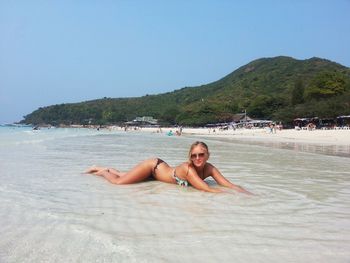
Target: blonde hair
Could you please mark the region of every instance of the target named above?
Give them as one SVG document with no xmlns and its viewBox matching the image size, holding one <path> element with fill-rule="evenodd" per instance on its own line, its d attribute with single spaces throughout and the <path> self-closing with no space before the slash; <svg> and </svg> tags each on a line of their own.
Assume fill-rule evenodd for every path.
<svg viewBox="0 0 350 263">
<path fill-rule="evenodd" d="M 188 155 L 189 160 L 191 163 L 191 156 L 193 148 L 199 145 L 206 149 L 208 155 L 209 157 L 209 149 L 206 143 L 205 143 L 201 141 L 197 141 L 193 143 L 190 148 Z"/>
</svg>

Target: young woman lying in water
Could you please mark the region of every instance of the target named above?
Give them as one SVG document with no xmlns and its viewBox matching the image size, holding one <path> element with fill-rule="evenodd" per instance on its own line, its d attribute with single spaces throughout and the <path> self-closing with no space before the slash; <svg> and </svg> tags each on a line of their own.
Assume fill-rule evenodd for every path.
<svg viewBox="0 0 350 263">
<path fill-rule="evenodd" d="M 223 190 L 216 188 L 212 188 L 203 180 L 210 176 L 220 185 L 248 194 L 252 194 L 250 192 L 237 185 L 233 184 L 223 176 L 215 166 L 207 162 L 209 158 L 209 150 L 207 145 L 203 142 L 196 142 L 191 145 L 189 152 L 189 161 L 173 168 L 169 166 L 166 162 L 158 158 L 146 160 L 142 162 L 126 173 L 110 168 L 93 166 L 85 172 L 88 173 L 104 177 L 105 179 L 114 184 L 130 184 L 143 181 L 148 178 L 152 177 L 157 180 L 168 183 L 172 183 L 184 186 L 192 185 L 196 189 L 213 193 L 224 192 Z"/>
</svg>

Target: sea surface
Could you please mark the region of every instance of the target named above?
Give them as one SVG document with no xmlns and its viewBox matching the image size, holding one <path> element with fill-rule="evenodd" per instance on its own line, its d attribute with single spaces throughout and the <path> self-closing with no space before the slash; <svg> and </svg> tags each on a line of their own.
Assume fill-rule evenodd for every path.
<svg viewBox="0 0 350 263">
<path fill-rule="evenodd" d="M 81 173 L 89 166 L 95 164 L 127 170 L 140 161 L 152 157 L 159 157 L 174 165 L 185 162 L 190 144 L 199 138 L 192 136 L 166 136 L 165 134 L 81 129 L 44 129 L 34 131 L 27 127 L 0 127 L 0 262 L 270 262 L 350 262 L 350 158 L 317 151 L 309 152 L 280 147 L 201 137 L 209 145 L 211 152 L 210 162 L 217 166 L 227 178 L 253 192 L 256 196 L 249 196 L 231 191 L 225 194 L 213 194 L 154 181 L 122 186 L 111 185 L 100 177 Z M 208 180 L 209 184 L 215 187 L 214 180 Z"/>
</svg>

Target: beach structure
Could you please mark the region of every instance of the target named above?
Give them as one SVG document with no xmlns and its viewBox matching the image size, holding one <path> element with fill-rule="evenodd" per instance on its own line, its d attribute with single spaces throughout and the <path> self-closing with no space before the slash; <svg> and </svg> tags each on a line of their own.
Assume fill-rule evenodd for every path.
<svg viewBox="0 0 350 263">
<path fill-rule="evenodd" d="M 225 130 L 230 128 L 234 129 L 243 128 L 249 128 L 247 129 L 254 128 L 263 128 L 270 125 L 270 124 L 274 122 L 270 120 L 257 120 L 250 117 L 245 113 L 241 113 L 233 115 L 232 120 L 231 122 L 224 122 L 220 123 L 208 124 L 204 127 L 211 128 L 217 128 Z"/>
<path fill-rule="evenodd" d="M 248 122 L 254 120 L 246 114 L 246 112 L 244 113 L 234 114 L 232 118 L 232 122 L 237 123 L 243 123 Z"/>
<path fill-rule="evenodd" d="M 319 123 L 318 117 L 309 118 L 305 118 L 305 117 L 303 118 L 297 118 L 293 120 L 293 123 L 296 129 L 302 129 L 302 128 L 307 126 L 309 123 L 313 123 L 313 124 L 317 125 L 318 121 Z"/>
<path fill-rule="evenodd" d="M 125 124 L 131 126 L 135 126 L 152 125 L 158 125 L 158 120 L 153 118 L 152 116 L 145 116 L 141 117 L 136 117 L 134 120 L 126 122 Z"/>
<path fill-rule="evenodd" d="M 324 129 L 343 128 L 348 128 L 350 125 L 350 115 L 343 115 L 335 118 L 320 118 L 316 117 L 310 118 L 295 118 L 293 122 L 295 127 L 301 129 L 305 128 L 305 129 L 311 124 L 313 124 L 316 128 L 320 129 Z"/>
<path fill-rule="evenodd" d="M 338 126 L 342 127 L 346 127 L 349 128 L 350 126 L 350 115 L 341 115 L 343 116 L 338 116 L 336 121 L 337 125 Z"/>
</svg>

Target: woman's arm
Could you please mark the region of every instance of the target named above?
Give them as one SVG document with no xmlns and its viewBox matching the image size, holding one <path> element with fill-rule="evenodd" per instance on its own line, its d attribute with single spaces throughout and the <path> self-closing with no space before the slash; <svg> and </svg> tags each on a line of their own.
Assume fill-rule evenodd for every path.
<svg viewBox="0 0 350 263">
<path fill-rule="evenodd" d="M 224 177 L 216 167 L 210 164 L 210 170 L 211 168 L 210 174 L 219 185 L 223 186 L 236 190 L 236 191 L 252 195 L 252 193 L 246 190 L 240 186 L 232 183 Z"/>
<path fill-rule="evenodd" d="M 199 177 L 196 171 L 191 165 L 185 164 L 184 164 L 179 167 L 179 168 L 181 168 L 176 170 L 184 176 L 181 177 L 185 177 L 188 182 L 195 188 L 199 190 L 214 193 L 219 193 L 224 192 L 221 190 L 216 188 L 212 188 Z"/>
</svg>

